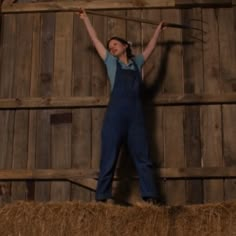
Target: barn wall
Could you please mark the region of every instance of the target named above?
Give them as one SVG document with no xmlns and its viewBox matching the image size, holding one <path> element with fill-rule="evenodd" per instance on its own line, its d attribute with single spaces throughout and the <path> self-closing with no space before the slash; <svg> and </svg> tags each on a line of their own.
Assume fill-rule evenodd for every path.
<svg viewBox="0 0 236 236">
<path fill-rule="evenodd" d="M 31 13 L 4 15 L 2 19 L 1 40 L 1 61 L 0 98 L 63 96 L 109 96 L 109 88 L 104 65 L 94 50 L 84 26 L 77 15 L 72 13 Z M 222 94 L 235 91 L 236 71 L 236 33 L 235 29 L 236 19 L 236 8 L 223 8 L 158 9 L 110 11 L 108 13 L 147 18 L 153 20 L 188 24 L 201 28 L 208 33 L 197 31 L 182 31 L 178 29 L 167 29 L 161 34 L 159 42 L 153 54 L 144 67 L 144 73 L 149 100 L 163 94 Z M 0 110 L 0 169 L 39 168 L 99 168 L 100 132 L 105 108 L 93 108 Z M 150 143 L 151 156 L 158 167 L 223 167 L 236 165 L 236 149 L 234 143 L 236 136 L 236 127 L 234 123 L 236 114 L 236 105 L 215 105 L 150 106 L 145 109 Z M 236 199 L 236 188 L 235 179 L 203 179 L 175 180 L 159 180 L 161 196 L 169 205 L 212 202 L 232 199 Z M 10 199 L 23 199 L 44 201 L 55 200 L 74 200 L 78 199 L 88 201 L 94 199 L 94 193 L 68 182 L 58 181 L 14 181 L 1 183 L 7 190 Z M 119 35 L 133 42 L 135 53 L 140 53 L 152 35 L 156 26 L 98 16 L 89 16 L 103 44 L 113 35 Z M 128 198 L 139 199 L 138 181 L 118 185 L 116 194 Z M 121 176 L 134 172 L 134 168 L 124 149 L 120 156 L 121 161 L 117 165 L 121 167 Z"/>
</svg>

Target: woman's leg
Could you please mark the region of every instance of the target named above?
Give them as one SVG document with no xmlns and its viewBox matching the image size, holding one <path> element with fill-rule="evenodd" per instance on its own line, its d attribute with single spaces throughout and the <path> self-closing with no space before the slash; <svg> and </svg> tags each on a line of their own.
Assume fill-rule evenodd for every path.
<svg viewBox="0 0 236 236">
<path fill-rule="evenodd" d="M 154 175 L 153 165 L 150 159 L 149 152 L 147 137 L 144 122 L 142 116 L 142 114 L 135 116 L 135 118 L 131 124 L 128 133 L 128 146 L 136 167 L 140 180 L 141 194 L 143 198 L 143 199 L 152 198 L 157 198 L 157 188 L 155 180 Z"/>
<path fill-rule="evenodd" d="M 112 197 L 112 180 L 114 173 L 116 163 L 121 143 L 122 133 L 122 128 L 120 122 L 120 120 L 116 117 L 110 116 L 112 117 L 106 117 L 104 121 L 102 132 L 101 158 L 100 163 L 100 170 L 97 187 L 96 194 L 96 200 L 104 200 Z"/>
</svg>

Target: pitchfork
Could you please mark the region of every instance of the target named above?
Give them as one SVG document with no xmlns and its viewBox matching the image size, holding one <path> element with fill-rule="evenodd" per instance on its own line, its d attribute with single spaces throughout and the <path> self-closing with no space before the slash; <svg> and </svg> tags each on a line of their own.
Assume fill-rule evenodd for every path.
<svg viewBox="0 0 236 236">
<path fill-rule="evenodd" d="M 133 21 L 137 22 L 150 24 L 154 25 L 158 25 L 159 23 L 156 22 L 151 20 L 146 19 L 142 19 L 134 17 L 121 16 L 117 15 L 110 14 L 104 13 L 102 13 L 95 11 L 86 10 L 87 13 L 95 15 L 106 16 L 108 17 L 120 19 Z M 198 28 L 183 24 L 170 23 L 164 22 L 163 27 L 179 28 L 182 29 L 197 30 L 203 32 L 201 33 L 206 33 L 206 32 L 199 28 Z"/>
</svg>

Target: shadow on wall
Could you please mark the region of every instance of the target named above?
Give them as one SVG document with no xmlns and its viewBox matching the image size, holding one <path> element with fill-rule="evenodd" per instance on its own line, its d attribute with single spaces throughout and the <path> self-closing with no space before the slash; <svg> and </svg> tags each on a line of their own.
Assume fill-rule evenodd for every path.
<svg viewBox="0 0 236 236">
<path fill-rule="evenodd" d="M 137 201 L 140 200 L 140 196 L 135 196 L 135 198 L 132 197 L 134 190 L 135 186 L 134 185 L 137 181 L 129 177 L 137 175 L 134 164 L 129 154 L 128 150 L 127 145 L 124 145 L 120 153 L 117 172 L 116 171 L 117 176 L 120 180 L 117 184 L 114 193 L 114 198 L 116 202 L 120 204 L 124 203 Z M 163 48 L 162 55 L 159 69 L 157 72 L 156 78 L 152 84 L 148 86 L 144 84 L 142 94 L 144 101 L 148 101 L 152 99 L 159 93 L 161 89 L 167 73 L 168 67 L 168 61 L 171 50 L 173 47 L 185 44 L 194 44 L 191 42 L 167 41 L 159 45 Z M 160 160 L 158 160 L 159 155 L 159 151 L 157 145 L 156 147 L 157 140 L 153 140 L 155 136 L 153 137 L 152 131 L 156 129 L 156 125 L 158 121 L 156 114 L 154 109 L 149 106 L 145 106 L 145 111 L 144 113 L 146 117 L 146 123 L 150 148 L 151 152 L 151 158 L 153 162 L 155 171 L 154 173 L 158 190 L 159 196 L 158 200 L 160 204 L 166 204 L 166 199 L 162 187 L 160 179 L 160 174 L 158 171 L 158 167 L 160 167 Z"/>
</svg>

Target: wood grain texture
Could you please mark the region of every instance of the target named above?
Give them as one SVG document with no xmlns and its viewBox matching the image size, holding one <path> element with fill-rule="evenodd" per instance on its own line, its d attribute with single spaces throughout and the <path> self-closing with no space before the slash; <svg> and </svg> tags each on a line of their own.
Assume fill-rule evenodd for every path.
<svg viewBox="0 0 236 236">
<path fill-rule="evenodd" d="M 167 59 L 169 55 L 169 51 L 163 44 L 163 33 L 159 37 L 157 44 L 153 52 L 144 65 L 143 72 L 145 88 L 145 102 L 150 102 L 156 99 L 161 96 L 160 91 L 162 90 L 162 86 L 166 71 Z M 150 148 L 150 155 L 153 162 L 155 166 L 162 167 L 164 166 L 164 138 L 163 140 L 164 133 L 163 120 L 164 108 L 159 106 L 155 105 L 155 106 L 144 106 L 146 117 L 146 124 L 148 133 Z M 142 24 L 142 49 L 144 50 L 152 36 L 156 27 L 146 24 Z M 158 9 L 147 9 L 142 11 L 142 18 L 159 22 L 161 19 L 161 11 Z M 159 171 L 155 171 L 155 176 L 157 183 L 158 193 L 160 201 L 165 202 L 165 198 L 163 192 L 163 185 L 158 179 L 159 175 Z"/>
<path fill-rule="evenodd" d="M 16 30 L 17 34 L 16 38 L 15 63 L 14 72 L 13 93 L 16 96 L 29 96 L 30 92 L 30 82 L 31 60 L 32 43 L 33 21 L 33 14 L 27 14 L 25 15 L 20 15 L 16 16 L 17 24 Z M 28 148 L 28 134 L 29 112 L 26 110 L 22 110 L 20 111 L 16 111 L 15 117 L 14 130 L 13 153 L 13 159 L 12 168 L 24 168 L 27 166 Z M 23 182 L 13 182 L 12 187 L 12 199 L 15 200 L 26 199 L 28 190 L 26 184 Z M 22 58 L 24 54 L 24 61 Z"/>
<path fill-rule="evenodd" d="M 24 179 L 47 180 L 54 180 L 52 179 L 63 180 L 73 178 L 96 178 L 98 174 L 98 169 L 92 168 L 76 168 L 70 169 L 60 168 L 58 169 L 8 169 L 0 170 L 0 179 L 3 180 L 19 179 L 20 180 Z M 157 170 L 160 174 L 159 178 L 172 179 L 183 179 L 194 178 L 199 179 L 210 178 L 208 179 L 215 178 L 231 178 L 236 176 L 236 167 L 195 167 L 175 168 L 169 167 L 171 168 L 159 168 Z M 131 175 L 130 178 L 136 179 L 139 177 L 136 175 Z M 120 179 L 116 172 L 114 178 L 115 180 Z"/>
<path fill-rule="evenodd" d="M 57 13 L 56 16 L 55 41 L 54 67 L 53 88 L 53 94 L 59 96 L 70 96 L 71 94 L 72 61 L 72 50 L 73 28 L 73 13 Z M 60 123 L 58 124 L 51 124 L 51 148 L 52 168 L 71 168 L 71 123 Z M 53 182 L 51 186 L 51 199 L 61 201 L 70 199 L 70 184 L 66 182 Z M 62 113 L 66 113 L 71 112 L 68 110 L 64 111 L 63 110 L 59 111 L 54 111 L 54 114 Z"/>
<path fill-rule="evenodd" d="M 98 55 L 94 48 L 92 54 L 91 63 L 90 65 L 92 69 L 91 74 L 91 88 L 92 96 L 108 96 L 110 93 L 110 89 L 109 82 L 106 69 L 104 63 Z M 104 116 L 106 109 L 105 107 L 94 107 L 91 111 L 91 124 L 92 146 L 91 167 L 99 169 L 99 165 L 101 156 L 101 133 Z M 106 45 L 108 38 L 107 34 L 108 26 L 108 21 L 106 17 L 97 16 L 93 16 L 92 19 L 93 25 L 97 30 L 97 34 L 102 43 Z M 91 198 L 95 200 L 95 194 L 91 191 Z"/>
<path fill-rule="evenodd" d="M 135 0 L 137 1 L 129 0 L 121 0 L 117 1 L 103 0 L 93 0 L 88 2 L 86 1 L 67 1 L 47 2 L 25 3 L 20 3 L 4 5 L 2 8 L 3 13 L 35 12 L 62 11 L 76 11 L 80 8 L 97 10 L 98 9 L 131 9 L 138 8 L 169 7 L 174 7 L 175 3 L 174 0 Z"/>
<path fill-rule="evenodd" d="M 205 42 L 203 49 L 204 49 L 204 92 L 209 93 L 220 94 L 222 90 L 220 82 L 219 40 L 218 29 L 219 29 L 218 22 L 218 15 L 216 9 L 202 9 L 203 16 L 203 20 L 208 24 L 203 26 L 203 30 L 207 30 L 207 34 L 203 38 Z M 217 106 L 201 106 L 201 122 L 202 162 L 202 166 L 206 167 L 219 166 L 223 166 L 222 147 L 222 118 L 221 107 L 216 105 Z M 223 180 L 204 180 L 204 202 L 210 202 L 221 201 L 224 199 Z"/>
<path fill-rule="evenodd" d="M 183 37 L 183 58 L 184 88 L 184 92 L 190 94 L 202 93 L 203 89 L 203 57 L 202 42 L 196 39 L 202 39 L 202 32 L 198 31 L 191 30 L 189 31 L 182 31 Z M 200 106 L 185 106 L 184 111 L 184 150 L 186 161 L 186 165 L 189 167 L 201 167 L 201 141 L 200 134 Z M 201 180 L 190 180 L 186 182 L 186 199 L 188 204 L 195 204 L 203 202 L 203 188 Z M 191 19 L 202 19 L 201 8 L 195 8 L 191 9 L 182 10 L 182 24 L 191 24 L 192 27 L 196 27 L 201 29 L 202 25 L 200 21 L 192 21 Z"/>
<path fill-rule="evenodd" d="M 73 96 L 78 96 L 82 97 L 90 95 L 91 87 L 91 42 L 83 22 L 78 15 L 74 15 L 74 19 L 73 52 L 73 71 L 72 86 Z M 74 109 L 72 115 L 73 113 L 72 130 L 72 168 L 89 168 L 90 166 L 92 148 L 91 143 L 91 109 Z M 90 201 L 90 192 L 88 190 L 73 184 L 72 186 L 71 197 L 73 199 L 79 199 L 85 201 Z"/>
<path fill-rule="evenodd" d="M 182 106 L 178 107 L 166 107 L 164 111 L 164 156 L 164 167 L 185 167 L 184 147 L 183 124 L 183 112 L 184 110 Z M 184 86 L 183 81 L 182 66 L 182 47 L 181 49 L 182 37 L 181 32 L 174 30 L 167 30 L 163 32 L 164 36 L 163 35 L 164 40 L 169 42 L 173 48 L 170 53 L 167 63 L 167 68 L 164 82 L 163 83 L 163 92 L 168 94 L 174 92 L 179 93 L 183 93 Z M 185 189 L 185 181 L 177 180 L 175 181 L 166 181 L 165 185 L 166 193 L 166 200 L 167 204 L 174 205 L 184 204 L 186 202 Z M 173 21 L 180 24 L 181 19 L 180 10 L 162 10 L 162 17 L 164 21 Z"/>
<path fill-rule="evenodd" d="M 236 37 L 235 20 L 236 20 L 235 9 L 233 8 L 226 9 L 223 8 L 218 10 L 219 22 L 219 40 L 220 62 L 220 77 L 224 93 L 227 92 L 232 92 L 236 91 L 236 67 L 235 69 L 236 61 L 236 48 L 235 41 Z M 223 157 L 225 166 L 232 166 L 232 167 L 236 165 L 236 160 L 235 156 L 236 152 L 235 145 L 233 141 L 236 137 L 235 127 L 234 122 L 236 114 L 236 105 L 234 104 L 232 105 L 223 105 L 222 108 L 223 118 L 222 116 L 223 125 L 222 129 L 223 133 Z M 225 200 L 230 200 L 235 199 L 236 195 L 236 183 L 235 179 L 224 180 L 224 194 Z"/>
<path fill-rule="evenodd" d="M 65 97 L 36 97 L 14 98 L 4 98 L 0 99 L 0 109 L 4 110 L 11 109 L 40 109 L 44 108 L 48 109 L 63 108 L 86 108 L 90 107 L 92 108 L 105 107 L 108 105 L 109 99 L 107 96 L 91 96 L 73 97 L 71 96 Z M 200 95 L 196 94 L 190 94 L 180 95 L 176 93 L 174 94 L 161 94 L 156 98 L 152 100 L 147 100 L 146 105 L 151 106 L 155 105 L 162 106 L 174 105 L 178 106 L 187 105 L 197 105 L 232 104 L 236 103 L 236 92 L 230 92 L 223 94 L 204 94 Z"/>
<path fill-rule="evenodd" d="M 14 76 L 15 51 L 16 33 L 16 18 L 14 15 L 2 16 L 1 14 L 1 55 L 0 53 L 1 59 L 0 90 L 0 97 L 12 97 L 12 88 Z M 10 169 L 12 165 L 12 159 L 13 139 L 14 121 L 15 111 L 2 111 L 1 109 L 0 114 L 0 165 L 0 169 Z M 4 203 L 11 200 L 11 182 L 0 182 L 1 188 L 3 187 L 8 190 L 0 196 L 0 204 Z"/>
<path fill-rule="evenodd" d="M 39 71 L 35 73 L 38 73 L 32 79 L 37 87 L 35 93 L 39 96 L 43 97 L 52 95 L 53 71 L 54 60 L 55 28 L 55 13 L 46 13 L 44 14 L 40 14 L 40 26 L 39 45 L 36 44 L 39 49 L 39 59 L 35 59 L 36 61 L 39 60 L 39 64 L 35 65 Z M 50 137 L 51 133 L 50 124 L 50 116 L 53 111 L 52 111 L 46 109 L 44 110 L 37 111 L 36 124 L 35 164 L 35 168 L 51 168 L 51 152 Z M 35 182 L 35 200 L 40 201 L 50 201 L 51 184 L 50 182 L 40 181 Z M 37 48 L 33 48 L 36 52 L 37 55 Z"/>
</svg>

